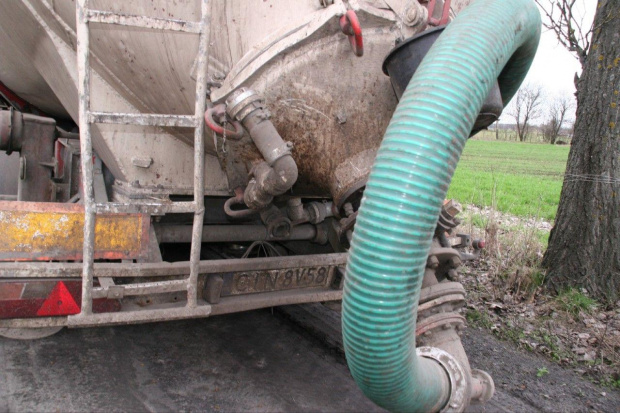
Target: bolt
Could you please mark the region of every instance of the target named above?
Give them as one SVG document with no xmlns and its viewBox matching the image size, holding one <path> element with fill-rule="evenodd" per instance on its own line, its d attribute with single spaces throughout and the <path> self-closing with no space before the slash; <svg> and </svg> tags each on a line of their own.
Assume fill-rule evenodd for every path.
<svg viewBox="0 0 620 413">
<path fill-rule="evenodd" d="M 457 215 L 462 211 L 462 209 L 461 205 L 457 202 L 453 200 L 449 200 L 444 204 L 442 209 L 447 212 L 449 216 L 453 218 Z"/>
<path fill-rule="evenodd" d="M 428 13 L 426 8 L 422 7 L 418 4 L 413 4 L 405 13 L 405 23 L 410 25 L 413 27 L 417 26 L 428 19 Z"/>
<path fill-rule="evenodd" d="M 462 262 L 459 256 L 454 256 L 452 257 L 451 257 L 449 262 L 451 267 L 455 269 L 459 267 L 460 266 Z"/>
<path fill-rule="evenodd" d="M 458 272 L 454 269 L 450 269 L 447 274 L 447 278 L 452 281 L 458 281 L 459 277 Z"/>
<path fill-rule="evenodd" d="M 351 203 L 345 203 L 343 206 L 344 212 L 346 216 L 349 216 L 353 214 L 354 212 L 353 207 Z"/>
<path fill-rule="evenodd" d="M 439 261 L 437 257 L 438 256 L 432 255 L 428 257 L 427 264 L 426 266 L 429 268 L 434 269 L 438 268 L 439 264 Z"/>
<path fill-rule="evenodd" d="M 344 113 L 343 109 L 341 112 L 340 110 L 336 116 L 336 119 L 339 124 L 345 124 L 347 121 L 347 116 L 345 111 Z"/>
</svg>

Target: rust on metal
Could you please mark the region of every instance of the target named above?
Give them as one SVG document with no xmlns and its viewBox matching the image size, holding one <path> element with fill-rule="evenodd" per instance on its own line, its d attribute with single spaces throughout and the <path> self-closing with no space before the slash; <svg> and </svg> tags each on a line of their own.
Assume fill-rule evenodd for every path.
<svg viewBox="0 0 620 413">
<path fill-rule="evenodd" d="M 75 204 L 68 204 L 0 201 L 0 261 L 29 260 L 78 260 L 82 258 L 83 240 L 84 206 Z M 137 259 L 145 256 L 147 251 L 150 219 L 142 214 L 111 214 L 98 216 L 95 228 L 95 259 Z"/>
</svg>

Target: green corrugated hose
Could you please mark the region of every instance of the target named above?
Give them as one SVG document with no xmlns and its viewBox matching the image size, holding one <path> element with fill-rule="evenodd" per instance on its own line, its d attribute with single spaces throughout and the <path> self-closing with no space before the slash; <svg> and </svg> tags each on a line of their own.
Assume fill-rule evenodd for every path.
<svg viewBox="0 0 620 413">
<path fill-rule="evenodd" d="M 494 82 L 498 78 L 504 106 L 513 97 L 529 68 L 537 48 L 541 25 L 540 14 L 533 0 L 476 0 L 459 14 L 435 43 L 411 80 L 394 114 L 379 150 L 365 191 L 356 224 L 348 260 L 343 298 L 342 323 L 347 362 L 354 378 L 365 394 L 377 404 L 391 411 L 437 411 L 444 407 L 450 390 L 445 371 L 432 360 L 415 356 L 415 325 L 420 289 L 427 257 L 441 206 L 462 150 L 479 111 Z"/>
</svg>

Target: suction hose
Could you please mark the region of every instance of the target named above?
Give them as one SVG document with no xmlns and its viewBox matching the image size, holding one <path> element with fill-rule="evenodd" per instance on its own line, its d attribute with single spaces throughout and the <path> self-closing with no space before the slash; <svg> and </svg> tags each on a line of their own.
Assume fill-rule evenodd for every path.
<svg viewBox="0 0 620 413">
<path fill-rule="evenodd" d="M 355 380 L 367 396 L 380 406 L 392 411 L 435 411 L 459 407 L 450 405 L 450 376 L 436 360 L 416 355 L 415 326 L 419 296 L 425 265 L 442 203 L 463 148 L 479 111 L 494 82 L 498 79 L 504 105 L 513 97 L 529 69 L 538 45 L 541 23 L 539 12 L 533 0 L 476 0 L 457 16 L 435 43 L 411 80 L 391 120 L 371 171 L 357 219 L 346 271 L 342 315 L 343 336 L 348 365 Z"/>
</svg>

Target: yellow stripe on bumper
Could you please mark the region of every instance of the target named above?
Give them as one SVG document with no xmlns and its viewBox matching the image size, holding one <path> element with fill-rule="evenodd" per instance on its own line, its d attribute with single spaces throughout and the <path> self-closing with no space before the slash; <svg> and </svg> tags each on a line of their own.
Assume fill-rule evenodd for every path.
<svg viewBox="0 0 620 413">
<path fill-rule="evenodd" d="M 82 205 L 57 203 L 23 202 L 14 202 L 0 201 L 0 261 L 31 260 L 78 260 L 82 259 L 83 239 L 84 209 Z M 102 214 L 97 216 L 95 231 L 95 259 L 134 259 L 145 257 L 147 252 L 150 218 L 143 214 Z"/>
</svg>

